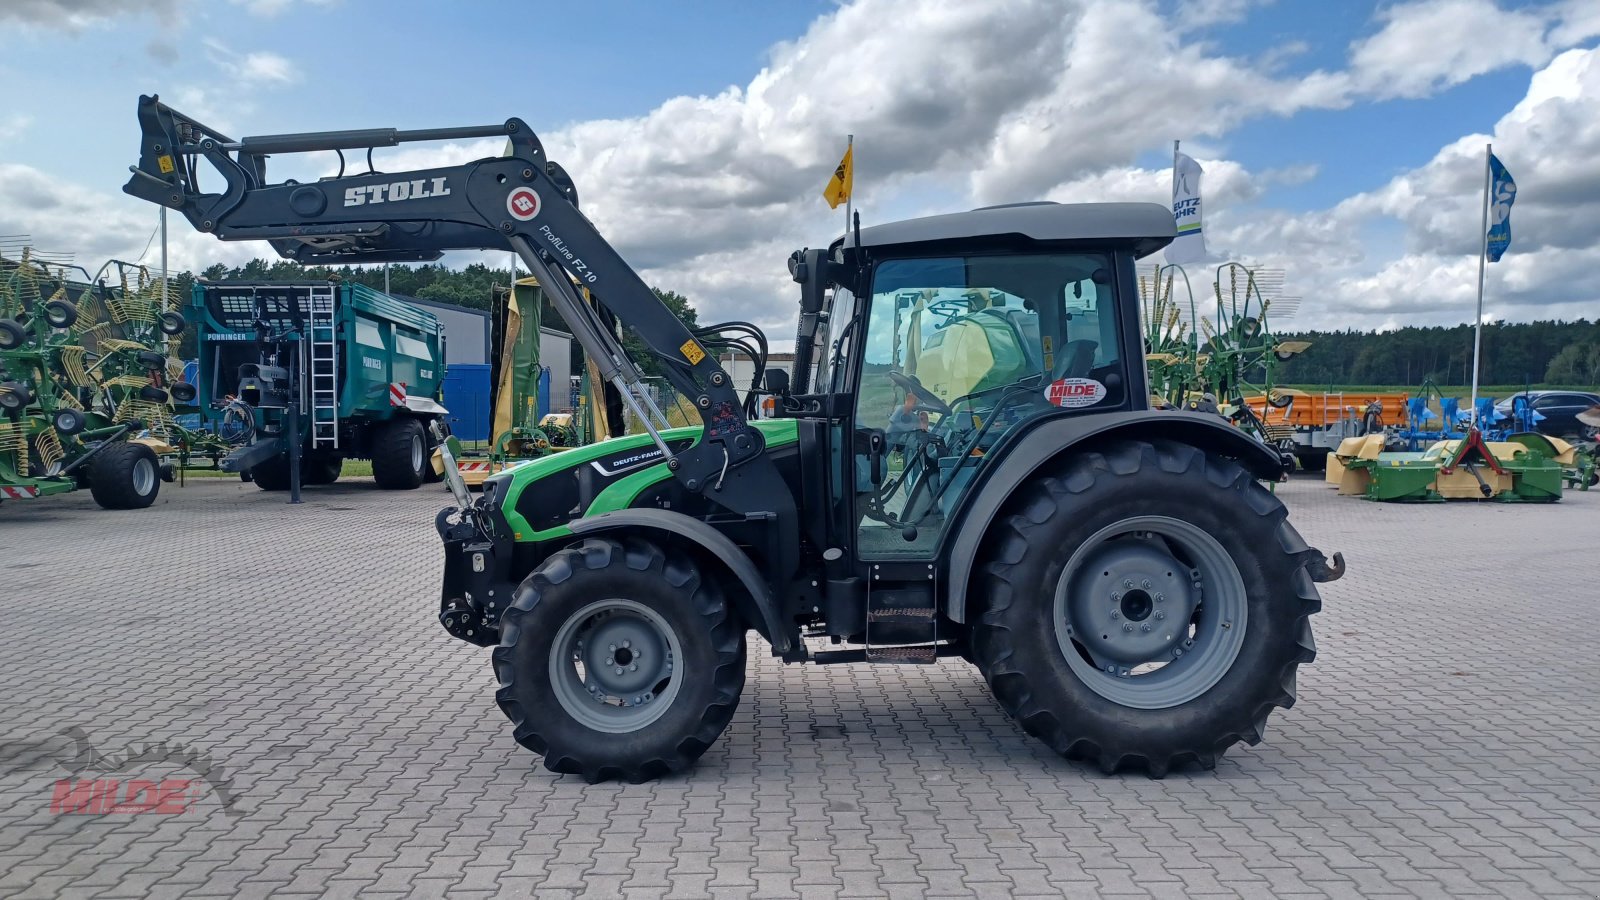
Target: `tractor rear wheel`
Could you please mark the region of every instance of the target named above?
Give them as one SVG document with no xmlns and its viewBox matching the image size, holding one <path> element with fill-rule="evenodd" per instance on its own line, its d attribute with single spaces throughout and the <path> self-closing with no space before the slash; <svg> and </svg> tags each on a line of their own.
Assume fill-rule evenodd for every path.
<svg viewBox="0 0 1600 900">
<path fill-rule="evenodd" d="M 1320 600 L 1301 553 L 1308 548 L 1287 520 L 1284 505 L 1237 464 L 1175 442 L 1123 442 L 1077 456 L 1024 489 L 991 538 L 991 554 L 984 566 L 986 606 L 974 631 L 974 657 L 1000 704 L 1028 731 L 1065 756 L 1093 761 L 1107 774 L 1128 766 L 1161 778 L 1175 765 L 1192 764 L 1209 769 L 1234 742 L 1259 743 L 1270 710 L 1293 705 L 1296 668 L 1316 655 L 1308 617 L 1320 609 Z"/>
<path fill-rule="evenodd" d="M 156 455 L 150 447 L 140 443 L 120 442 L 100 450 L 89 462 L 91 495 L 98 505 L 106 509 L 137 509 L 150 506 L 159 494 L 160 468 Z"/>
<path fill-rule="evenodd" d="M 737 707 L 745 677 L 745 631 L 712 583 L 684 555 L 667 556 L 658 546 L 636 539 L 590 539 L 552 555 L 521 583 L 500 622 L 501 643 L 492 654 L 498 681 L 497 703 L 513 724 L 516 741 L 543 757 L 545 766 L 554 772 L 578 774 L 591 783 L 615 777 L 637 783 L 688 768 L 721 735 Z"/>
<path fill-rule="evenodd" d="M 391 490 L 411 490 L 422 484 L 429 464 L 426 436 L 420 423 L 410 418 L 396 418 L 381 427 L 373 441 L 371 456 L 373 475 L 378 487 Z"/>
</svg>

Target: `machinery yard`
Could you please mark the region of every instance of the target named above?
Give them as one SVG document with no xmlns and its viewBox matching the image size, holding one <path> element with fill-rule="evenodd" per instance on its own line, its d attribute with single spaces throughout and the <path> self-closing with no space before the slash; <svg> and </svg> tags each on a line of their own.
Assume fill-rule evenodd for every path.
<svg viewBox="0 0 1600 900">
<path fill-rule="evenodd" d="M 0 550 L 12 597 L 45 599 L 73 583 L 75 603 L 55 609 L 8 604 L 0 618 L 0 676 L 8 686 L 0 743 L 0 896 L 260 896 L 272 891 L 358 896 L 580 892 L 611 896 L 882 896 L 1121 893 L 1165 895 L 1592 895 L 1600 876 L 1600 668 L 1589 663 L 1587 622 L 1596 614 L 1589 536 L 1600 493 L 1572 493 L 1555 506 L 1484 503 L 1397 505 L 1352 502 L 1310 475 L 1278 488 L 1308 541 L 1345 551 L 1350 575 L 1324 589 L 1316 663 L 1299 672 L 1300 703 L 1274 717 L 1263 745 L 1236 749 L 1212 773 L 1178 770 L 1159 782 L 1134 773 L 1109 778 L 1059 757 L 1017 728 L 993 701 L 974 667 L 956 658 L 930 666 L 788 666 L 752 651 L 745 703 L 696 769 L 649 784 L 592 784 L 547 772 L 512 739 L 493 700 L 494 677 L 482 652 L 442 637 L 431 606 L 442 567 L 429 523 L 444 491 L 387 492 L 361 477 L 307 490 L 304 506 L 227 478 L 170 487 L 149 510 L 111 514 L 77 493 L 48 504 L 0 505 Z M 159 742 L 208 755 L 237 801 L 231 817 L 208 787 L 183 815 L 51 815 L 51 786 L 69 772 L 78 728 L 102 755 Z M 96 550 L 93 566 L 58 551 L 62 533 Z M 249 548 L 227 548 L 215 536 L 249 522 Z M 194 777 L 180 765 L 151 764 L 145 777 Z"/>
</svg>

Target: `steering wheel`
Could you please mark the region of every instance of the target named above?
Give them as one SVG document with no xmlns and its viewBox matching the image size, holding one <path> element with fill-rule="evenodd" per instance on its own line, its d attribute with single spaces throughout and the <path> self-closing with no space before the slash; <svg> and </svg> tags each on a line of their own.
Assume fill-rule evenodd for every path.
<svg viewBox="0 0 1600 900">
<path fill-rule="evenodd" d="M 951 407 L 923 387 L 920 382 L 913 377 L 909 377 L 897 372 L 890 371 L 887 376 L 897 386 L 918 398 L 919 404 L 927 407 L 943 416 L 949 416 L 952 412 Z"/>
</svg>

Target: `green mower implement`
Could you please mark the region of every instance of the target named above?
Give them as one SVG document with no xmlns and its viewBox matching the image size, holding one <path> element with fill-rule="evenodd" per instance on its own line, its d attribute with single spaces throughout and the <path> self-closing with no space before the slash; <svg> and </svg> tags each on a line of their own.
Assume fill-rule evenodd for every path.
<svg viewBox="0 0 1600 900">
<path fill-rule="evenodd" d="M 1343 561 L 1307 546 L 1260 479 L 1280 479 L 1283 465 L 1272 450 L 1216 416 L 1150 410 L 1134 264 L 1173 240 L 1172 211 L 1156 204 L 1017 204 L 853 229 L 824 248 L 795 251 L 787 264 L 800 296 L 793 371 L 760 375 L 759 390 L 741 391 L 718 362 L 718 347 L 746 341 L 763 372 L 766 338 L 745 322 L 690 331 L 580 213 L 576 188 L 525 122 L 420 131 L 376 130 L 229 138 L 145 96 L 139 105 L 143 152 L 125 191 L 169 207 L 220 239 L 267 239 L 288 258 L 325 263 L 428 259 L 458 247 L 516 251 L 645 432 L 553 454 L 490 477 L 476 499 L 445 465 L 454 501 L 434 521 L 446 552 L 438 615 L 450 636 L 492 650 L 498 701 L 517 739 L 555 771 L 638 782 L 688 768 L 730 724 L 744 687 L 750 631 L 786 663 L 921 664 L 958 656 L 974 663 L 1003 709 L 1055 751 L 1111 771 L 1129 767 L 1159 777 L 1178 766 L 1210 767 L 1235 742 L 1257 743 L 1272 709 L 1292 704 L 1296 668 L 1315 656 L 1309 617 L 1321 607 L 1316 584 L 1342 575 Z M 482 137 L 507 140 L 507 155 L 424 171 L 348 174 L 304 184 L 266 180 L 267 156 Z M 607 317 L 632 330 L 698 423 L 670 429 Z M 203 161 L 219 173 L 203 192 L 193 169 Z M 777 418 L 760 421 L 749 411 L 771 398 Z"/>
</svg>

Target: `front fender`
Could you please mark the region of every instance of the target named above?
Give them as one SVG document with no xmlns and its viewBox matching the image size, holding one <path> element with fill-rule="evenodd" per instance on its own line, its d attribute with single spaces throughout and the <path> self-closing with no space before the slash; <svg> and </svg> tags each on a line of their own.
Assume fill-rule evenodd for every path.
<svg viewBox="0 0 1600 900">
<path fill-rule="evenodd" d="M 735 604 L 746 618 L 771 645 L 777 654 L 788 653 L 792 643 L 790 629 L 785 627 L 778 605 L 769 586 L 749 556 L 724 534 L 701 520 L 669 510 L 654 508 L 630 508 L 577 519 L 568 525 L 574 535 L 586 536 L 624 529 L 644 529 L 656 532 L 667 542 L 688 540 L 723 564 L 744 588 L 749 602 Z"/>
<path fill-rule="evenodd" d="M 966 593 L 981 542 L 1013 491 L 1052 461 L 1089 445 L 1112 440 L 1168 440 L 1189 444 L 1209 453 L 1235 459 L 1256 478 L 1278 482 L 1284 474 L 1279 454 L 1215 415 L 1181 411 L 1133 411 L 1043 419 L 1020 435 L 1010 436 L 998 465 L 979 474 L 982 482 L 972 485 L 946 534 L 955 535 L 944 555 L 947 616 L 955 622 L 966 622 Z"/>
</svg>

